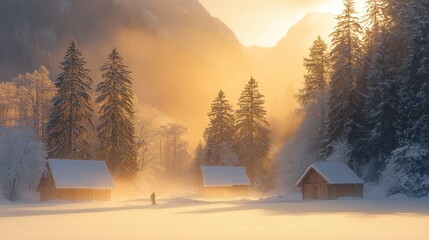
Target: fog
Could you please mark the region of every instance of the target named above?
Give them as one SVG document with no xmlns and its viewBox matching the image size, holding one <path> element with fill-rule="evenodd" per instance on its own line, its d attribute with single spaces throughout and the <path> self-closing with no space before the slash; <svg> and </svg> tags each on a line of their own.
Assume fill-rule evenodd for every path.
<svg viewBox="0 0 429 240">
<path fill-rule="evenodd" d="M 137 116 L 153 120 L 157 125 L 175 121 L 188 127 L 188 137 L 191 151 L 202 137 L 203 132 L 208 123 L 207 114 L 210 110 L 210 105 L 220 88 L 224 91 L 228 99 L 235 107 L 242 89 L 252 75 L 259 83 L 261 92 L 265 95 L 267 111 L 272 133 L 273 149 L 294 134 L 301 118 L 296 111 L 297 105 L 294 96 L 301 85 L 303 72 L 302 60 L 315 37 L 319 34 L 326 36 L 332 29 L 332 16 L 322 15 L 306 20 L 299 24 L 275 48 L 246 48 L 240 45 L 233 32 L 219 20 L 211 16 L 198 1 L 184 0 L 147 0 L 141 1 L 125 0 L 121 1 L 105 0 L 42 1 L 0 0 L 1 22 L 6 24 L 0 25 L 0 80 L 7 81 L 19 73 L 33 70 L 40 65 L 45 65 L 52 73 L 51 78 L 55 79 L 59 71 L 58 65 L 71 38 L 77 40 L 88 62 L 88 67 L 95 82 L 100 81 L 101 75 L 98 70 L 113 47 L 118 49 L 132 73 L 137 109 Z"/>
</svg>

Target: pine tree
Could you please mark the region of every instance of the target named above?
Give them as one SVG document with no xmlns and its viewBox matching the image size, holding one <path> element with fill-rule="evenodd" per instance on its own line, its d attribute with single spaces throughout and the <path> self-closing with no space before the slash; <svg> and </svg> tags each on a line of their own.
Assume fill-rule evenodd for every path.
<svg viewBox="0 0 429 240">
<path fill-rule="evenodd" d="M 410 197 L 420 197 L 429 196 L 429 152 L 427 148 L 414 143 L 398 148 L 392 152 L 391 157 L 387 161 L 387 166 L 380 179 L 380 181 L 386 188 L 388 195 L 399 194 L 404 194 Z"/>
<path fill-rule="evenodd" d="M 410 5 L 409 14 L 413 15 L 408 16 L 409 22 L 409 28 L 411 31 L 410 52 L 407 64 L 407 68 L 409 72 L 409 77 L 404 80 L 404 94 L 405 112 L 407 117 L 405 125 L 406 129 L 406 140 L 421 143 L 425 146 L 429 146 L 429 87 L 428 83 L 429 75 L 429 15 L 427 14 L 429 10 L 429 1 L 425 0 L 413 0 Z"/>
<path fill-rule="evenodd" d="M 100 121 L 97 128 L 98 132 L 98 138 L 100 143 L 99 152 L 100 157 L 106 161 L 109 168 L 114 176 L 118 178 L 132 178 L 136 176 L 138 169 L 135 137 L 133 100 L 132 85 L 132 79 L 127 68 L 123 63 L 123 58 L 115 48 L 109 55 L 107 61 L 100 69 L 102 73 L 103 81 L 98 84 L 96 91 L 99 95 L 96 100 L 96 103 L 100 104 L 99 115 L 100 113 Z"/>
<path fill-rule="evenodd" d="M 216 98 L 211 105 L 211 111 L 208 115 L 210 119 L 209 127 L 205 129 L 206 151 L 206 160 L 207 164 L 216 166 L 221 165 L 236 165 L 238 161 L 237 156 L 233 147 L 234 145 L 234 117 L 231 104 L 226 100 L 224 92 L 220 90 Z"/>
<path fill-rule="evenodd" d="M 392 20 L 389 38 L 395 48 L 394 55 L 390 60 L 396 64 L 392 68 L 396 70 L 396 78 L 400 88 L 399 93 L 400 102 L 397 117 L 397 131 L 399 135 L 399 145 L 390 155 L 386 162 L 386 168 L 381 176 L 381 180 L 387 188 L 388 194 L 400 193 L 413 197 L 428 196 L 429 170 L 429 159 L 427 150 L 429 141 L 429 106 L 428 102 L 429 92 L 427 81 L 429 74 L 428 60 L 429 48 L 429 18 L 427 14 L 429 7 L 429 0 L 390 0 L 388 11 Z"/>
<path fill-rule="evenodd" d="M 388 24 L 388 18 L 386 12 L 386 6 L 387 4 L 385 0 L 366 0 L 366 13 L 363 20 L 365 27 L 366 25 L 364 40 L 367 51 L 371 51 L 378 40 L 377 40 L 384 30 Z"/>
<path fill-rule="evenodd" d="M 366 97 L 366 105 L 368 120 L 368 131 L 365 137 L 359 140 L 357 145 L 353 151 L 356 158 L 365 159 L 361 164 L 370 163 L 371 169 L 366 170 L 365 176 L 372 180 L 377 179 L 385 166 L 385 161 L 393 150 L 399 145 L 398 127 L 396 121 L 399 114 L 398 109 L 400 103 L 400 99 L 399 95 L 400 85 L 395 75 L 395 71 L 391 66 L 393 65 L 391 56 L 395 46 L 385 40 L 380 42 L 374 52 L 368 71 L 367 77 L 370 83 L 369 87 L 369 91 Z"/>
<path fill-rule="evenodd" d="M 380 49 L 379 48 L 382 41 L 382 37 L 386 34 L 388 23 L 388 17 L 386 11 L 386 7 L 387 3 L 383 0 L 366 0 L 366 13 L 364 16 L 363 23 L 365 27 L 365 31 L 363 41 L 363 48 L 364 54 L 362 64 L 360 77 L 361 77 L 360 81 L 365 81 L 369 85 L 371 85 L 370 79 L 368 79 L 368 72 L 372 61 L 376 61 L 372 58 L 378 57 L 379 53 L 375 52 Z"/>
<path fill-rule="evenodd" d="M 363 134 L 361 138 L 357 140 L 351 152 L 351 158 L 362 167 L 366 165 L 361 173 L 367 180 L 376 180 L 384 169 L 386 160 L 390 154 L 399 145 L 397 124 L 398 108 L 400 100 L 399 95 L 399 84 L 395 64 L 395 43 L 390 39 L 388 27 L 387 2 L 380 0 L 369 0 L 367 3 L 367 12 L 365 20 L 367 26 L 365 38 L 365 53 L 361 75 L 362 81 L 366 81 L 368 88 L 365 94 L 365 118 L 368 120 L 366 125 L 361 126 Z"/>
<path fill-rule="evenodd" d="M 389 20 L 388 29 L 387 40 L 390 44 L 393 50 L 390 53 L 389 60 L 391 64 L 389 67 L 395 76 L 395 80 L 400 84 L 400 88 L 399 92 L 400 102 L 398 109 L 399 113 L 396 119 L 396 124 L 398 127 L 398 136 L 399 134 L 401 144 L 406 142 L 409 134 L 407 132 L 409 121 L 411 119 L 412 109 L 409 108 L 410 104 L 409 100 L 414 98 L 415 92 L 409 88 L 410 82 L 409 64 L 408 66 L 410 53 L 412 36 L 413 34 L 411 30 L 413 28 L 410 19 L 414 18 L 413 13 L 409 12 L 409 7 L 411 0 L 384 0 L 388 2 L 385 9 L 387 15 Z"/>
<path fill-rule="evenodd" d="M 56 96 L 53 98 L 51 111 L 47 127 L 48 136 L 47 143 L 48 154 L 50 158 L 87 159 L 92 157 L 90 146 L 88 139 L 92 133 L 94 127 L 92 121 L 93 110 L 91 106 L 91 99 L 92 91 L 91 86 L 93 82 L 89 74 L 89 70 L 85 68 L 86 61 L 79 49 L 76 42 L 72 41 L 67 49 L 66 54 L 61 63 L 62 72 L 56 80 L 55 83 L 57 90 Z"/>
<path fill-rule="evenodd" d="M 305 83 L 304 84 L 304 88 L 299 91 L 298 99 L 302 107 L 307 111 L 311 108 L 310 105 L 316 106 L 319 110 L 315 120 L 318 124 L 318 131 L 315 135 L 313 140 L 314 142 L 314 147 L 316 152 L 320 152 L 322 149 L 321 143 L 325 134 L 327 96 L 326 96 L 328 87 L 330 66 L 330 61 L 328 47 L 319 35 L 310 49 L 309 57 L 304 59 L 304 65 L 308 71 L 304 76 Z"/>
<path fill-rule="evenodd" d="M 266 119 L 266 112 L 264 108 L 264 96 L 259 91 L 258 83 L 252 77 L 246 85 L 244 90 L 241 95 L 238 103 L 239 108 L 236 112 L 237 145 L 237 147 L 241 166 L 246 166 L 248 176 L 253 184 L 259 186 L 264 185 L 263 180 L 267 178 L 266 176 L 269 172 L 270 166 L 264 163 L 268 156 L 269 152 L 270 140 L 269 136 L 270 132 L 268 128 L 269 124 Z"/>
<path fill-rule="evenodd" d="M 353 0 L 345 0 L 345 10 L 337 17 L 338 23 L 332 35 L 332 50 L 331 55 L 333 63 L 333 67 L 330 85 L 330 90 L 328 120 L 327 133 L 324 144 L 326 146 L 323 152 L 324 156 L 328 156 L 332 151 L 333 145 L 340 140 L 345 140 L 352 144 L 361 137 L 360 130 L 364 119 L 362 119 L 364 108 L 363 92 L 366 86 L 363 82 L 359 81 L 359 71 L 361 66 L 362 52 L 362 45 L 359 36 L 362 31 L 356 13 Z M 353 168 L 358 167 L 352 162 Z"/>
<path fill-rule="evenodd" d="M 330 62 L 329 54 L 327 45 L 320 36 L 318 36 L 310 49 L 310 53 L 308 58 L 304 58 L 304 65 L 307 71 L 307 72 L 304 76 L 305 83 L 304 84 L 304 88 L 300 90 L 298 97 L 299 102 L 304 106 L 317 102 L 321 101 L 320 96 L 323 91 L 327 88 L 329 78 Z"/>
</svg>

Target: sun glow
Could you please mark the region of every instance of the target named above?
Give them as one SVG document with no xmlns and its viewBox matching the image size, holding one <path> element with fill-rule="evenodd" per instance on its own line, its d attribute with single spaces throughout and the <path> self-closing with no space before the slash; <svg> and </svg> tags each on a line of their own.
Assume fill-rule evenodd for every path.
<svg viewBox="0 0 429 240">
<path fill-rule="evenodd" d="M 325 12 L 334 14 L 338 14 L 342 12 L 343 8 L 343 3 L 340 1 L 334 1 L 336 2 L 332 2 L 325 4 L 321 5 L 318 10 L 321 12 Z"/>
<path fill-rule="evenodd" d="M 301 20 L 306 14 L 314 12 L 325 13 L 336 15 L 341 13 L 344 7 L 343 1 L 339 0 L 303 1 L 285 0 L 267 0 L 263 1 L 257 0 L 252 1 L 244 0 L 236 0 L 232 2 L 228 0 L 199 0 L 213 16 L 217 17 L 232 29 L 241 43 L 246 46 L 254 46 L 271 47 L 277 44 L 280 39 L 286 35 L 289 28 Z M 365 1 L 359 0 L 356 3 L 356 9 L 362 16 L 365 11 Z M 327 31 L 331 31 L 329 28 Z"/>
<path fill-rule="evenodd" d="M 344 7 L 344 3 L 341 1 L 331 1 L 331 2 L 321 5 L 318 11 L 322 12 L 326 12 L 334 14 L 339 14 L 343 11 Z M 365 1 L 356 1 L 355 6 L 356 10 L 360 16 L 365 14 Z"/>
</svg>

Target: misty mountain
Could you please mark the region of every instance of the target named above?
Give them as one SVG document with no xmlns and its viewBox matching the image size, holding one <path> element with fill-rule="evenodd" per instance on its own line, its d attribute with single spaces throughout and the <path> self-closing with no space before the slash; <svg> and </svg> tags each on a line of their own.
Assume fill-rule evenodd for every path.
<svg viewBox="0 0 429 240">
<path fill-rule="evenodd" d="M 217 18 L 211 16 L 197 0 L 32 0 L 0 0 L 0 81 L 9 81 L 17 74 L 35 70 L 41 65 L 45 65 L 51 73 L 51 78 L 55 79 L 60 70 L 58 66 L 64 54 L 67 44 L 73 39 L 77 41 L 87 60 L 94 81 L 98 82 L 101 78 L 99 68 L 114 46 L 124 57 L 124 61 L 133 73 L 135 94 L 138 99 L 138 116 L 154 118 L 156 122 L 164 124 L 170 121 L 177 121 L 189 127 L 189 137 L 195 142 L 202 137 L 202 133 L 208 122 L 206 115 L 219 89 L 223 89 L 229 102 L 235 104 L 244 85 L 252 74 L 260 83 L 261 91 L 265 95 L 269 120 L 273 128 L 277 129 L 273 134 L 274 142 L 280 143 L 284 136 L 290 136 L 299 122 L 294 110 L 296 104 L 293 94 L 300 85 L 303 73 L 302 60 L 315 37 L 319 34 L 325 36 L 333 30 L 333 16 L 324 14 L 310 14 L 290 29 L 287 35 L 273 48 L 246 48 L 241 45 L 231 30 Z"/>
<path fill-rule="evenodd" d="M 172 121 L 178 121 L 190 126 L 194 124 L 199 126 L 197 131 L 191 133 L 199 137 L 211 98 L 226 83 L 233 79 L 236 71 L 247 72 L 246 77 L 250 72 L 241 70 L 242 63 L 246 62 L 240 44 L 232 31 L 216 18 L 212 17 L 197 0 L 34 0 L 0 0 L 0 81 L 10 81 L 15 75 L 37 69 L 41 65 L 45 65 L 51 73 L 51 78 L 55 79 L 60 70 L 58 66 L 64 54 L 67 44 L 73 39 L 77 41 L 87 59 L 91 74 L 96 83 L 101 79 L 99 68 L 114 46 L 123 54 L 135 80 L 134 85 L 139 104 L 158 110 Z M 142 111 L 149 115 L 150 109 L 146 109 Z M 242 82 L 248 81 L 247 76 Z"/>
<path fill-rule="evenodd" d="M 296 100 L 295 95 L 302 86 L 305 69 L 303 66 L 303 59 L 308 56 L 310 47 L 319 34 L 326 42 L 330 42 L 329 34 L 332 32 L 336 24 L 335 15 L 324 13 L 309 13 L 302 19 L 289 29 L 286 35 L 278 42 L 276 46 L 270 48 L 256 47 L 245 48 L 246 55 L 251 61 L 252 73 L 260 79 L 270 81 L 265 86 L 265 91 L 272 95 L 267 101 L 269 106 L 268 111 L 275 111 L 275 118 L 271 116 L 270 123 L 276 129 L 282 129 L 281 134 L 276 136 L 275 142 L 280 142 L 285 138 L 292 136 L 300 123 L 300 117 L 295 110 L 298 106 Z"/>
<path fill-rule="evenodd" d="M 140 1 L 126 0 L 93 0 L 89 1 L 81 0 L 34 0 L 30 1 L 22 0 L 0 0 L 0 80 L 8 80 L 20 72 L 33 70 L 43 63 L 56 73 L 58 54 L 63 52 L 66 45 L 71 39 L 77 40 L 80 45 L 85 48 L 91 45 L 110 43 L 118 32 L 124 29 L 138 29 L 138 31 L 151 34 L 160 41 L 172 41 L 176 44 L 194 53 L 212 52 L 210 45 L 216 44 L 230 50 L 239 50 L 239 44 L 232 31 L 217 19 L 212 17 L 197 0 L 144 0 Z"/>
<path fill-rule="evenodd" d="M 72 39 L 76 39 L 83 46 L 91 42 L 103 39 L 108 38 L 111 33 L 121 26 L 130 22 L 136 23 L 138 26 L 139 19 L 137 15 L 126 14 L 122 11 L 117 11 L 117 6 L 111 1 L 84 1 L 80 0 L 72 1 L 40 0 L 29 1 L 21 0 L 0 0 L 0 79 L 7 80 L 19 73 L 33 70 L 41 64 L 47 65 L 49 69 L 55 71 L 54 66 L 58 65 L 56 56 L 60 50 L 64 51 L 65 45 Z M 142 25 L 141 18 L 139 23 Z"/>
</svg>

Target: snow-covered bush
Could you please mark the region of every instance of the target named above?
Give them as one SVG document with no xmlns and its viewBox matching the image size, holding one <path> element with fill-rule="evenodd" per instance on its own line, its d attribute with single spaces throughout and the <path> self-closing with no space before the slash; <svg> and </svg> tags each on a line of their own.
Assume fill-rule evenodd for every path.
<svg viewBox="0 0 429 240">
<path fill-rule="evenodd" d="M 413 145 L 408 145 L 397 149 L 393 151 L 391 157 L 387 161 L 387 166 L 382 174 L 380 182 L 386 187 L 387 193 L 389 195 L 400 194 L 404 194 L 410 197 L 420 197 L 429 195 L 429 150 L 426 149 L 417 144 Z"/>
<path fill-rule="evenodd" d="M 45 153 L 43 149 L 43 144 L 35 138 L 32 130 L 27 128 L 4 128 L 0 130 L 0 175 L 1 191 L 7 200 L 14 201 L 18 199 L 21 193 L 33 191 L 37 188 L 38 182 L 43 172 L 46 161 Z"/>
</svg>

